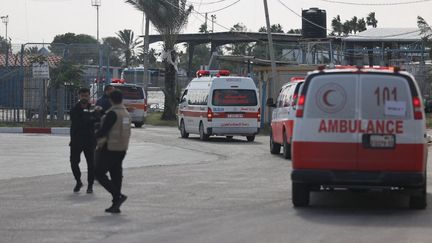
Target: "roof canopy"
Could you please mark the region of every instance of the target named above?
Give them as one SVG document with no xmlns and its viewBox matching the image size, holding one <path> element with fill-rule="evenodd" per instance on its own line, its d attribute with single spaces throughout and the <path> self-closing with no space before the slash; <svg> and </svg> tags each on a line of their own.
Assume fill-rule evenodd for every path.
<svg viewBox="0 0 432 243">
<path fill-rule="evenodd" d="M 350 42 L 416 42 L 421 41 L 422 37 L 419 28 L 372 28 L 359 33 L 355 35 L 350 36 L 343 38 L 343 41 Z"/>
</svg>

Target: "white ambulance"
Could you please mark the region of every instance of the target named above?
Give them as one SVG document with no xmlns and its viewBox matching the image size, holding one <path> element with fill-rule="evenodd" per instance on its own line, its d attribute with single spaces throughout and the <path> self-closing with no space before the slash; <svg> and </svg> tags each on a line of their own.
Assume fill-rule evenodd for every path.
<svg viewBox="0 0 432 243">
<path fill-rule="evenodd" d="M 356 68 L 341 70 L 320 70 L 308 75 L 302 87 L 296 110 L 296 118 L 292 146 L 292 199 L 294 206 L 305 206 L 309 204 L 309 191 L 328 189 L 380 189 L 405 191 L 410 197 L 409 204 L 410 208 L 426 208 L 426 179 L 427 147 L 425 117 L 420 90 L 413 76 L 396 68 L 392 70 L 380 70 Z"/>
<path fill-rule="evenodd" d="M 229 140 L 234 136 L 245 136 L 249 142 L 254 141 L 255 135 L 259 132 L 261 115 L 260 112 L 260 106 L 257 88 L 253 80 L 247 77 L 230 76 L 229 71 L 223 70 L 218 71 L 200 70 L 195 78 L 189 83 L 179 101 L 178 114 L 178 124 L 182 139 L 187 137 L 191 134 L 199 134 L 201 140 L 208 140 L 210 136 L 214 135 L 219 136 L 226 136 Z"/>
</svg>

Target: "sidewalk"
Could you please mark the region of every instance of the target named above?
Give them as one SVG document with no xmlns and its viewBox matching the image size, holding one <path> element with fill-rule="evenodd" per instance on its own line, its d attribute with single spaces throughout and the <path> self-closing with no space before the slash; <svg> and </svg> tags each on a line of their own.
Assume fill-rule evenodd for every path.
<svg viewBox="0 0 432 243">
<path fill-rule="evenodd" d="M 0 133 L 24 133 L 43 134 L 69 134 L 69 130 L 71 130 L 67 127 L 56 127 L 48 128 L 50 127 L 45 128 L 31 127 L 0 127 Z"/>
</svg>

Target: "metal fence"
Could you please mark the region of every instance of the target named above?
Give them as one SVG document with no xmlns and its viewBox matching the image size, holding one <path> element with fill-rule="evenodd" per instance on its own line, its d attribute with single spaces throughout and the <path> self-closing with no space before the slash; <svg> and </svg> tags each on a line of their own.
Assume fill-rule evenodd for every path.
<svg viewBox="0 0 432 243">
<path fill-rule="evenodd" d="M 77 90 L 80 86 L 88 87 L 92 84 L 98 88 L 94 90 L 101 92 L 103 84 L 110 81 L 113 75 L 119 75 L 114 70 L 120 67 L 110 67 L 110 50 L 104 46 L 95 44 L 55 44 L 29 43 L 22 45 L 10 45 L 7 51 L 0 51 L 0 123 L 27 123 L 44 126 L 51 122 L 61 122 L 69 120 L 69 110 L 78 101 Z M 32 66 L 34 62 L 48 62 L 50 78 L 39 78 L 34 75 Z M 82 80 L 72 78 L 67 81 L 61 75 L 74 77 L 72 72 L 79 72 Z"/>
</svg>

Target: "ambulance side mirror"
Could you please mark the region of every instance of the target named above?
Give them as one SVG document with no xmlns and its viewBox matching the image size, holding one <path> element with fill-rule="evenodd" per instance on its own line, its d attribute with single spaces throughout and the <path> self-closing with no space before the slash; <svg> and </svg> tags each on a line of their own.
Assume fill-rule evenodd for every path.
<svg viewBox="0 0 432 243">
<path fill-rule="evenodd" d="M 273 98 L 268 98 L 266 102 L 266 106 L 275 108 L 276 107 L 276 103 L 275 105 Z"/>
</svg>

